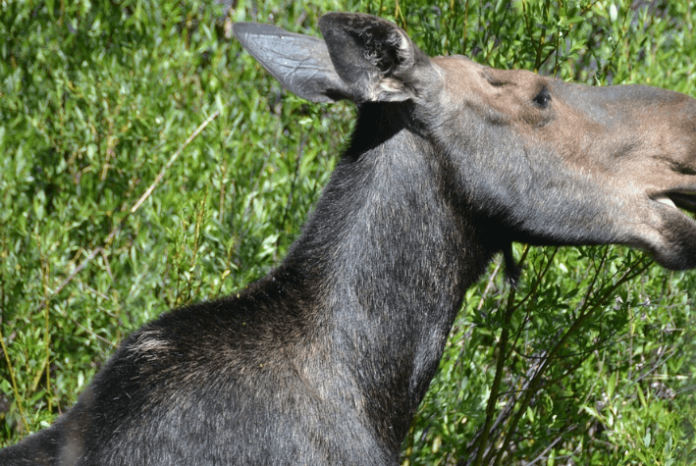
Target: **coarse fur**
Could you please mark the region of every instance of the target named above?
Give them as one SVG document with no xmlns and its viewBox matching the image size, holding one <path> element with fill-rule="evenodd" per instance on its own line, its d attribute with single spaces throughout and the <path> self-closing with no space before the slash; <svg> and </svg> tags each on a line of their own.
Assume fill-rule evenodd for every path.
<svg viewBox="0 0 696 466">
<path fill-rule="evenodd" d="M 447 337 L 466 290 L 480 276 L 495 253 L 503 251 L 509 264 L 512 240 L 541 244 L 591 244 L 622 243 L 649 250 L 660 264 L 673 269 L 696 268 L 696 223 L 676 207 L 693 210 L 696 187 L 696 101 L 680 94 L 646 87 L 587 88 L 521 71 L 492 70 L 459 56 L 428 58 L 395 25 L 368 15 L 331 13 L 319 21 L 325 40 L 288 33 L 268 25 L 236 24 L 233 30 L 246 49 L 292 92 L 314 101 L 352 100 L 358 104 L 358 119 L 352 139 L 302 234 L 280 266 L 236 296 L 170 311 L 127 338 L 70 411 L 61 416 L 52 426 L 0 452 L 1 466 L 40 465 L 395 465 L 410 422 L 436 370 Z"/>
</svg>

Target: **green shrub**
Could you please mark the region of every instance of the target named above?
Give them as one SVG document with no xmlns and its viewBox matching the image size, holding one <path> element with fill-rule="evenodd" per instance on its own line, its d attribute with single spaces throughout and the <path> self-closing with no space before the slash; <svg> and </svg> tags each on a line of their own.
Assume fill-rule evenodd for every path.
<svg viewBox="0 0 696 466">
<path fill-rule="evenodd" d="M 279 263 L 320 193 L 349 133 L 354 111 L 350 105 L 311 105 L 287 93 L 228 36 L 231 21 L 269 22 L 294 31 L 317 35 L 316 20 L 326 10 L 366 11 L 396 21 L 430 54 L 462 53 L 481 63 L 500 68 L 523 68 L 588 84 L 649 84 L 694 94 L 694 13 L 687 2 L 534 1 L 486 2 L 473 0 L 350 2 L 236 1 L 231 11 L 213 1 L 9 1 L 0 1 L 0 339 L 3 343 L 0 367 L 0 446 L 46 426 L 70 406 L 126 334 L 173 307 L 235 292 Z M 511 292 L 504 282 L 499 262 L 467 295 L 437 375 L 404 443 L 403 464 L 688 465 L 696 461 L 695 420 L 694 274 L 665 272 L 638 253 L 621 247 L 569 248 L 518 248 L 516 254 L 526 267 L 518 289 Z M 152 185 L 154 189 L 139 206 L 138 201 Z"/>
</svg>

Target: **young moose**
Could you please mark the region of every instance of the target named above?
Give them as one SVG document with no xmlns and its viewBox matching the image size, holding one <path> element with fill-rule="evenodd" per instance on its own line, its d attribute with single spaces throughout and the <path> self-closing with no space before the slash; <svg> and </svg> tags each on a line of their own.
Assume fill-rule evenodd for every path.
<svg viewBox="0 0 696 466">
<path fill-rule="evenodd" d="M 570 84 L 524 71 L 505 71 L 483 67 L 462 56 L 427 58 L 397 26 L 370 15 L 330 13 L 319 21 L 324 40 L 257 24 L 235 24 L 234 34 L 246 49 L 291 92 L 317 103 L 348 99 L 358 104 L 358 120 L 351 142 L 307 225 L 281 266 L 237 296 L 171 311 L 129 337 L 71 409 L 51 427 L 0 453 L 1 465 L 395 465 L 411 419 L 434 374 L 449 331 L 467 288 L 481 275 L 492 256 L 502 251 L 511 264 L 510 242 L 565 245 L 620 243 L 648 250 L 660 264 L 671 269 L 696 268 L 696 223 L 678 209 L 696 210 L 696 100 L 674 92 L 638 86 L 594 88 Z"/>
</svg>

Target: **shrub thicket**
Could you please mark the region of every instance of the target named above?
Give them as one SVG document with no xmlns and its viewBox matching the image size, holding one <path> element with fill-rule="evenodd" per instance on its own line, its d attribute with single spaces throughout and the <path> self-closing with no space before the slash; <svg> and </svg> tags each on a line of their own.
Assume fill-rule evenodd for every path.
<svg viewBox="0 0 696 466">
<path fill-rule="evenodd" d="M 46 426 L 69 407 L 126 334 L 169 308 L 230 293 L 263 275 L 280 261 L 322 189 L 348 135 L 354 111 L 350 105 L 312 105 L 284 92 L 229 36 L 230 21 L 269 22 L 293 31 L 316 35 L 316 21 L 323 11 L 346 10 L 378 14 L 400 24 L 428 54 L 464 54 L 481 63 L 500 68 L 526 68 L 568 80 L 597 85 L 642 83 L 694 94 L 694 12 L 687 1 L 496 1 L 460 0 L 310 1 L 306 2 L 94 0 L 87 2 L 1 0 L 0 5 L 0 201 L 0 446 Z M 403 464 L 548 465 L 688 465 L 696 462 L 694 387 L 696 362 L 694 292 L 695 273 L 671 273 L 654 266 L 640 253 L 620 247 L 534 248 L 519 246 L 515 250 L 525 269 L 517 291 L 505 286 L 498 262 L 467 296 L 437 375 L 403 446 Z"/>
</svg>

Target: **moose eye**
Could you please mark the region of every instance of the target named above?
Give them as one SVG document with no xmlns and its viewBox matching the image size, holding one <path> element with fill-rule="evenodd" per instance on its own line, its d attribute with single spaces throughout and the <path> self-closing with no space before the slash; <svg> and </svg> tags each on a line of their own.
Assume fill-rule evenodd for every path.
<svg viewBox="0 0 696 466">
<path fill-rule="evenodd" d="M 549 102 L 551 101 L 551 97 L 546 87 L 544 87 L 532 100 L 534 104 L 540 108 L 544 109 L 548 107 Z"/>
</svg>

